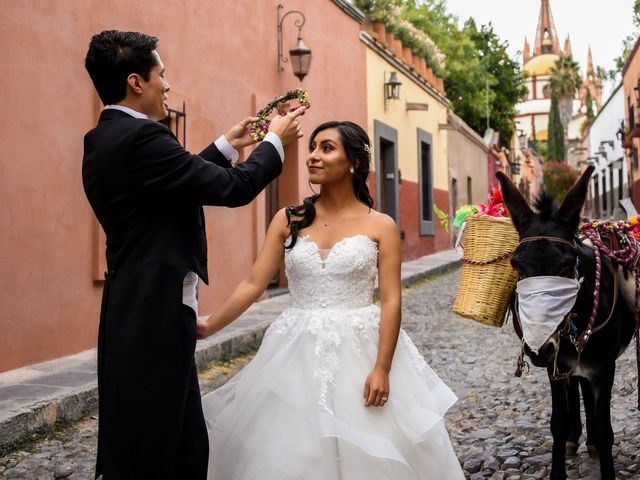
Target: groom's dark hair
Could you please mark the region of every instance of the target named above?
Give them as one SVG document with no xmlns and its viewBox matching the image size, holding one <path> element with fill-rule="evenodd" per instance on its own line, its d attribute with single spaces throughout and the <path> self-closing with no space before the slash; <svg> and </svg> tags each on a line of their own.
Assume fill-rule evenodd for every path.
<svg viewBox="0 0 640 480">
<path fill-rule="evenodd" d="M 124 32 L 116 30 L 108 30 L 95 35 L 91 39 L 85 61 L 85 67 L 89 74 L 101 100 L 104 105 L 117 103 L 124 99 L 126 95 L 127 79 L 130 74 L 135 73 L 140 75 L 148 82 L 151 70 L 158 62 L 153 54 L 157 46 L 158 38 L 137 32 Z"/>
</svg>

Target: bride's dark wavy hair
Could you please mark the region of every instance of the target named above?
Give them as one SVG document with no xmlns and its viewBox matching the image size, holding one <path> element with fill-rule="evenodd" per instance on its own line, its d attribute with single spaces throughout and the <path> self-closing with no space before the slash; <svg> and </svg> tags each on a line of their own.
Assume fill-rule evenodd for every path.
<svg viewBox="0 0 640 480">
<path fill-rule="evenodd" d="M 370 170 L 370 140 L 368 135 L 362 127 L 350 121 L 330 121 L 317 126 L 309 138 L 309 148 L 312 144 L 319 132 L 332 128 L 337 129 L 347 158 L 354 169 L 353 180 L 354 194 L 359 201 L 371 208 L 375 205 L 367 185 L 367 180 Z M 287 207 L 285 211 L 292 241 L 284 248 L 291 249 L 295 245 L 298 237 L 299 231 L 311 225 L 316 215 L 315 204 L 319 199 L 321 194 L 315 194 L 304 199 L 301 205 Z M 300 218 L 292 221 L 292 217 Z"/>
</svg>

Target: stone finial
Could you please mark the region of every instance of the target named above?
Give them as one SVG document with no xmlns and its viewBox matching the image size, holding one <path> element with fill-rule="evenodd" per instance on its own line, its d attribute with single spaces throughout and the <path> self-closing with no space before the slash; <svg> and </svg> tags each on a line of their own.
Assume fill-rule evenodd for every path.
<svg viewBox="0 0 640 480">
<path fill-rule="evenodd" d="M 569 34 L 567 36 L 564 46 L 564 55 L 567 56 L 573 56 L 572 51 L 571 43 Z"/>
</svg>

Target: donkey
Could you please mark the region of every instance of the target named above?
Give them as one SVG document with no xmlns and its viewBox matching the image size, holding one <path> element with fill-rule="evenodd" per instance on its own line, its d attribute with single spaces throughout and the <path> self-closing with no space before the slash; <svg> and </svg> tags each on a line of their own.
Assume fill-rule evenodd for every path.
<svg viewBox="0 0 640 480">
<path fill-rule="evenodd" d="M 592 335 L 580 355 L 570 335 L 557 332 L 535 354 L 525 343 L 524 351 L 534 365 L 547 368 L 551 386 L 552 408 L 550 425 L 553 438 L 551 480 L 566 480 L 565 454 L 575 454 L 582 434 L 579 386 L 581 390 L 586 414 L 587 445 L 591 454 L 597 452 L 600 461 L 601 479 L 615 479 L 614 465 L 612 453 L 613 437 L 610 414 L 610 406 L 616 359 L 622 354 L 629 344 L 635 331 L 634 313 L 624 301 L 616 301 L 614 274 L 604 263 L 601 269 L 599 304 L 594 326 L 605 325 Z M 538 276 L 559 276 L 573 278 L 578 264 L 578 275 L 583 278 L 576 301 L 572 309 L 571 329 L 579 334 L 587 330 L 594 303 L 596 260 L 593 250 L 577 237 L 581 211 L 587 194 L 589 180 L 594 169 L 591 165 L 572 187 L 559 207 L 555 205 L 552 197 L 544 192 L 534 202 L 537 213 L 532 210 L 513 183 L 501 171 L 496 174 L 501 186 L 505 202 L 521 241 L 510 260 L 521 279 Z M 559 378 L 558 372 L 565 372 L 564 378 Z"/>
</svg>

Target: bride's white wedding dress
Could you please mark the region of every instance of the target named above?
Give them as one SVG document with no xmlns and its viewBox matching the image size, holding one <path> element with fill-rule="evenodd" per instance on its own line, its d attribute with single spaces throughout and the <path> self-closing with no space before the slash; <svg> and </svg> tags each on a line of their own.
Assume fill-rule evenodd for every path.
<svg viewBox="0 0 640 480">
<path fill-rule="evenodd" d="M 210 439 L 209 480 L 267 480 L 310 479 L 327 480 L 422 479 L 439 480 L 464 478 L 444 425 L 443 416 L 457 398 L 429 367 L 405 332 L 401 330 L 390 374 L 390 396 L 385 407 L 365 407 L 363 403 L 364 382 L 376 362 L 380 309 L 372 301 L 377 270 L 377 244 L 366 235 L 355 235 L 339 241 L 323 260 L 317 245 L 307 237 L 299 237 L 295 247 L 284 254 L 291 304 L 270 326 L 254 359 L 226 385 L 202 398 Z"/>
</svg>

